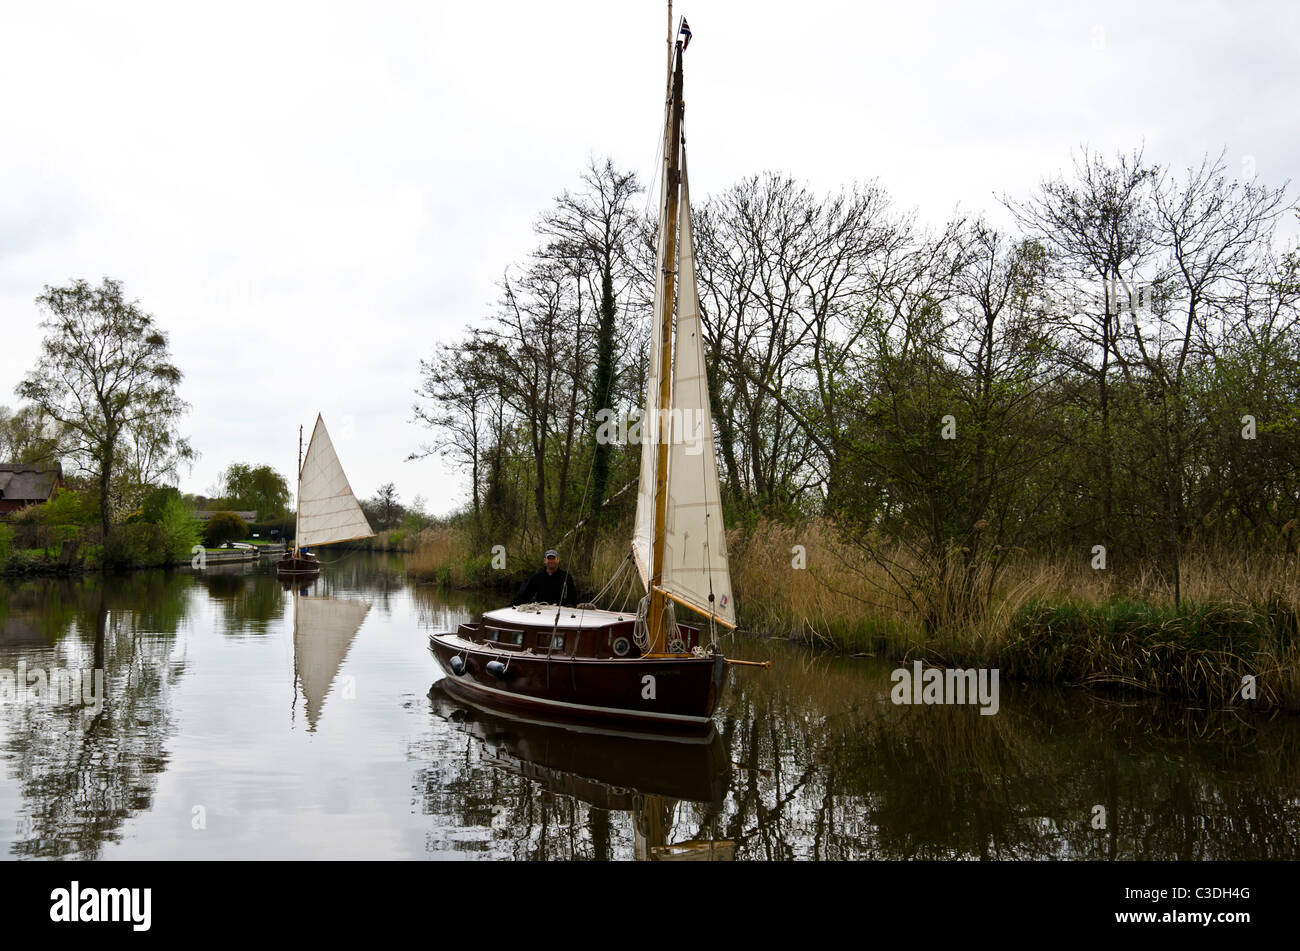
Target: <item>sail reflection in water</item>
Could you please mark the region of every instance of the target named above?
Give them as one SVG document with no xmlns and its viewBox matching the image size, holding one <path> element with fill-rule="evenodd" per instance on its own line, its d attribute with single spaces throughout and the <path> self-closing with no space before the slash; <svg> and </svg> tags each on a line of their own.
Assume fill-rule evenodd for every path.
<svg viewBox="0 0 1300 951">
<path fill-rule="evenodd" d="M 480 749 L 480 762 L 529 781 L 550 795 L 568 796 L 603 812 L 630 813 L 634 827 L 634 855 L 639 860 L 734 859 L 734 843 L 697 836 L 671 843 L 674 809 L 680 801 L 704 805 L 705 813 L 721 809 L 730 782 L 731 770 L 722 738 L 714 729 L 703 737 L 675 738 L 584 728 L 504 716 L 451 697 L 440 680 L 431 687 L 429 697 L 434 713 L 474 740 Z"/>
<path fill-rule="evenodd" d="M 370 608 L 367 602 L 327 597 L 310 597 L 294 592 L 294 634 L 295 690 L 300 688 L 304 699 L 309 732 L 314 732 L 321 717 L 324 705 L 342 665 Z M 297 708 L 297 696 L 295 692 L 295 712 Z"/>
</svg>

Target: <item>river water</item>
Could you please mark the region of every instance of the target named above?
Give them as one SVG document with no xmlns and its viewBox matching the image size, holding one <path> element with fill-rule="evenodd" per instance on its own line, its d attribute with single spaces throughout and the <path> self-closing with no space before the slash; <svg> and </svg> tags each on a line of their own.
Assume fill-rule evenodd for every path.
<svg viewBox="0 0 1300 951">
<path fill-rule="evenodd" d="M 1300 719 L 1189 709 L 1183 703 L 1002 684 L 995 716 L 970 705 L 897 705 L 890 700 L 892 663 L 823 655 L 779 640 L 723 641 L 729 656 L 773 660 L 773 669 L 735 668 L 712 735 L 694 743 L 629 739 L 510 720 L 466 707 L 443 695 L 426 639 L 493 605 L 496 595 L 444 591 L 406 580 L 400 558 L 343 552 L 303 594 L 283 590 L 270 566 L 0 582 L 0 854 L 12 858 L 210 859 L 229 858 L 643 859 L 687 856 L 742 859 L 1251 859 L 1300 858 Z M 73 690 L 69 673 L 103 669 L 102 690 L 90 675 Z"/>
</svg>

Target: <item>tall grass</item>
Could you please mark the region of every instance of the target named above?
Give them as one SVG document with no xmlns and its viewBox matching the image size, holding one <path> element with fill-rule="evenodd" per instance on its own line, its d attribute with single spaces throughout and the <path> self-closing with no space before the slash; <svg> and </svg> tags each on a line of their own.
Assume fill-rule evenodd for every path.
<svg viewBox="0 0 1300 951">
<path fill-rule="evenodd" d="M 995 572 L 991 564 L 976 565 L 965 578 L 951 565 L 925 565 L 903 548 L 883 550 L 846 542 L 824 521 L 797 526 L 764 522 L 730 540 L 731 566 L 741 618 L 746 627 L 891 659 L 921 658 L 949 666 L 999 666 L 1004 676 L 1043 682 L 1077 683 L 1188 697 L 1213 704 L 1249 702 L 1300 709 L 1300 561 L 1293 553 L 1251 555 L 1196 550 L 1184 558 L 1180 600 L 1175 606 L 1172 581 L 1140 566 L 1126 574 L 1092 568 L 1088 555 L 1053 560 L 1017 553 Z"/>
<path fill-rule="evenodd" d="M 411 552 L 405 561 L 408 576 L 453 588 L 490 587 L 505 589 L 517 588 L 530 576 L 542 567 L 540 557 L 532 557 L 533 553 L 503 552 L 505 568 L 495 567 L 493 551 L 478 551 L 473 548 L 469 532 L 456 526 L 441 526 L 423 530 L 415 537 Z M 572 553 L 561 545 L 561 565 L 575 577 L 581 593 L 588 594 L 600 590 L 615 573 L 626 556 L 627 546 L 624 540 L 607 537 L 596 542 L 590 564 L 572 565 Z"/>
<path fill-rule="evenodd" d="M 766 520 L 729 535 L 730 564 L 740 623 L 747 630 L 892 660 L 922 659 L 935 664 L 1000 668 L 1004 677 L 1041 682 L 1067 683 L 1191 698 L 1214 705 L 1250 703 L 1300 710 L 1300 562 L 1293 553 L 1253 555 L 1196 550 L 1183 558 L 1182 597 L 1175 606 L 1172 581 L 1140 565 L 1126 572 L 1091 569 L 1090 552 L 1052 558 L 1014 552 L 1002 566 L 925 565 L 904 548 L 872 549 L 843 538 L 829 522 L 814 520 L 795 525 Z M 506 572 L 493 567 L 491 553 L 472 551 L 467 533 L 454 526 L 422 531 L 407 562 L 409 574 L 453 587 L 516 586 L 537 566 L 513 556 Z M 626 558 L 626 539 L 610 536 L 597 541 L 590 566 L 571 566 L 585 592 L 598 590 Z M 1242 693 L 1246 677 L 1254 677 L 1255 700 Z"/>
<path fill-rule="evenodd" d="M 418 579 L 434 581 L 447 586 L 462 587 L 469 586 L 467 565 L 471 557 L 467 533 L 459 528 L 448 526 L 440 526 L 423 530 L 416 536 L 413 552 L 407 555 L 405 562 L 408 576 Z"/>
</svg>

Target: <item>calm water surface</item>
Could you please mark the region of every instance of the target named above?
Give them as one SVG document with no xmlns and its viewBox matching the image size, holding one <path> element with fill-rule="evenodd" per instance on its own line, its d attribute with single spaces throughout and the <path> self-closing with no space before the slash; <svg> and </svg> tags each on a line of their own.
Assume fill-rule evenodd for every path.
<svg viewBox="0 0 1300 951">
<path fill-rule="evenodd" d="M 1003 685 L 998 715 L 980 716 L 976 707 L 896 706 L 889 701 L 891 663 L 823 656 L 773 640 L 726 645 L 733 656 L 774 660 L 774 670 L 735 670 L 713 735 L 693 744 L 616 738 L 509 720 L 467 707 L 442 695 L 426 635 L 455 626 L 495 601 L 408 583 L 397 558 L 340 555 L 303 597 L 282 589 L 270 567 L 0 583 L 0 853 L 11 858 L 382 858 L 631 859 L 704 852 L 740 860 L 916 858 L 1255 859 L 1300 858 L 1300 720 L 1185 709 L 1184 705 Z M 33 695 L 35 670 L 48 680 L 96 666 L 107 672 L 100 706 L 63 694 Z M 28 690 L 14 695 L 20 672 Z"/>
</svg>

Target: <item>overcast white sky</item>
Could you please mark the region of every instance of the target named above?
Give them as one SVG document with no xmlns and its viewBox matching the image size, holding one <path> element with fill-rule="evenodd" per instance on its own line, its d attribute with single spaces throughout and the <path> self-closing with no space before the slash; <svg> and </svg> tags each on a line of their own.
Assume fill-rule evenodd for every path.
<svg viewBox="0 0 1300 951">
<path fill-rule="evenodd" d="M 230 461 L 270 464 L 292 477 L 299 427 L 323 413 L 356 494 L 366 497 L 393 480 L 404 503 L 421 493 L 436 514 L 464 503 L 468 481 L 436 460 L 403 462 L 427 434 L 409 422 L 419 359 L 489 310 L 503 268 L 533 247 L 532 221 L 561 190 L 574 187 L 589 156 L 607 156 L 651 179 L 662 111 L 667 3 L 659 0 L 467 3 L 266 4 L 21 3 L 0 2 L 0 404 L 16 405 L 13 388 L 37 360 L 40 337 L 35 299 L 45 285 L 115 277 L 167 331 L 192 409 L 183 426 L 202 456 L 181 488 L 203 492 Z M 1081 143 L 1106 151 L 1145 146 L 1147 158 L 1180 168 L 1226 148 L 1229 166 L 1276 186 L 1300 171 L 1300 5 L 1293 3 L 973 3 L 678 0 L 695 33 L 685 62 L 693 184 L 697 199 L 766 168 L 791 173 L 821 190 L 877 178 L 901 205 L 935 225 L 959 209 L 1003 219 L 996 195 L 1020 197 L 1065 166 Z"/>
</svg>

